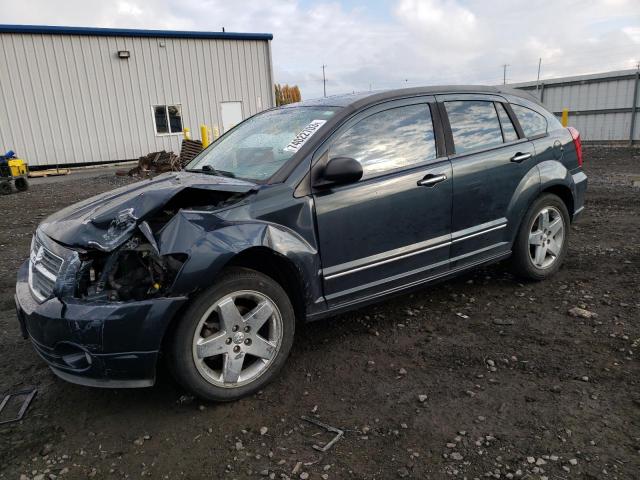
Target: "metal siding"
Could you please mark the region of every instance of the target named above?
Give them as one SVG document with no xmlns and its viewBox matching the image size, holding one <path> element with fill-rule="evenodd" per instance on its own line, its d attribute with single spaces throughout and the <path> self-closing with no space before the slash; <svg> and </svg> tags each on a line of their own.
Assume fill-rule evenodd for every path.
<svg viewBox="0 0 640 480">
<path fill-rule="evenodd" d="M 0 136 L 0 150 L 13 149 L 28 161 L 30 166 L 114 161 L 132 159 L 152 151 L 166 149 L 178 153 L 182 135 L 155 135 L 152 105 L 178 103 L 182 105 L 183 126 L 191 129 L 193 138 L 199 138 L 199 126 L 203 123 L 221 129 L 221 101 L 241 101 L 244 118 L 274 105 L 269 41 L 259 39 L 236 40 L 230 39 L 144 37 L 29 33 L 0 33 L 0 63 L 6 67 L 0 70 Z M 118 59 L 117 50 L 128 50 L 132 53 L 128 60 Z"/>
<path fill-rule="evenodd" d="M 543 81 L 544 87 L 544 105 L 553 112 L 558 113 L 565 108 L 569 109 L 569 124 L 575 126 L 580 132 L 583 139 L 589 141 L 629 141 L 631 115 L 630 110 L 632 106 L 635 82 L 634 71 L 623 71 L 602 74 L 551 80 L 547 83 Z M 534 83 L 511 85 L 517 88 L 526 88 L 530 93 L 535 93 Z M 634 140 L 640 140 L 640 128 L 637 123 L 634 134 Z M 612 109 L 622 109 L 623 111 L 605 112 Z"/>
</svg>

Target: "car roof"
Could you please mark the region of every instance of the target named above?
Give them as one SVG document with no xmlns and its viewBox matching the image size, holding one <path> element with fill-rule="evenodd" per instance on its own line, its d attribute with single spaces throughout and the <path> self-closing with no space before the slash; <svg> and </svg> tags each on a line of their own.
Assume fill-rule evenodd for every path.
<svg viewBox="0 0 640 480">
<path fill-rule="evenodd" d="M 288 106 L 345 107 L 350 107 L 358 109 L 371 104 L 393 99 L 411 96 L 445 94 L 465 93 L 472 94 L 505 94 L 520 97 L 539 104 L 539 101 L 532 95 L 527 92 L 506 86 L 460 85 L 447 85 L 445 86 L 429 86 L 398 89 L 357 92 L 346 94 L 336 95 L 290 104 Z"/>
</svg>

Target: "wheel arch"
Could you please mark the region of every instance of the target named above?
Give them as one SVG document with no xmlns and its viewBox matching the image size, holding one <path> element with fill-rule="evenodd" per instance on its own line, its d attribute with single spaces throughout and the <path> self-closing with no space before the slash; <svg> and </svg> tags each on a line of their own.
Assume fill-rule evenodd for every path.
<svg viewBox="0 0 640 480">
<path fill-rule="evenodd" d="M 242 267 L 254 270 L 264 274 L 276 281 L 288 295 L 294 308 L 297 320 L 304 320 L 306 317 L 306 304 L 304 290 L 304 285 L 301 273 L 292 260 L 281 254 L 267 247 L 261 246 L 255 246 L 244 250 L 235 255 L 226 263 L 221 272 L 230 267 Z"/>
<path fill-rule="evenodd" d="M 542 189 L 539 196 L 546 193 L 550 193 L 555 195 L 559 197 L 563 202 L 567 208 L 569 215 L 570 221 L 573 217 L 574 211 L 575 211 L 573 194 L 570 188 L 566 185 L 558 183 L 559 184 L 548 185 Z"/>
</svg>

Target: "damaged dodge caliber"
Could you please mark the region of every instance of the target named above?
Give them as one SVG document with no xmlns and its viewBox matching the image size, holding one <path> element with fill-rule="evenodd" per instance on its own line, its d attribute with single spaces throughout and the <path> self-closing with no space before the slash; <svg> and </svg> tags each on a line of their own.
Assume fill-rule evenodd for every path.
<svg viewBox="0 0 640 480">
<path fill-rule="evenodd" d="M 207 148 L 181 172 L 168 173 L 108 192 L 63 209 L 43 221 L 33 236 L 30 257 L 20 268 L 16 288 L 17 315 L 24 335 L 56 375 L 71 382 L 98 387 L 143 387 L 153 385 L 160 358 L 164 359 L 177 381 L 194 394 L 210 400 L 232 400 L 259 390 L 279 372 L 291 349 L 297 322 L 321 319 L 407 290 L 442 280 L 477 266 L 509 258 L 514 273 L 538 281 L 556 273 L 566 255 L 570 223 L 582 212 L 586 185 L 579 133 L 573 128 L 563 128 L 554 116 L 522 92 L 489 87 L 427 87 L 333 97 L 267 110 L 244 121 Z"/>
</svg>

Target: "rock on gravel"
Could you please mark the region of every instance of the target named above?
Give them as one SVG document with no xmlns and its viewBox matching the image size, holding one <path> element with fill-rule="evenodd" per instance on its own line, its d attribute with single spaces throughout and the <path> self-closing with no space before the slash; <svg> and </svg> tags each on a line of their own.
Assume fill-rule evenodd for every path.
<svg viewBox="0 0 640 480">
<path fill-rule="evenodd" d="M 587 319 L 593 319 L 598 318 L 598 314 L 594 312 L 578 307 L 574 307 L 568 310 L 568 314 L 573 317 Z"/>
</svg>

